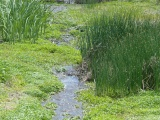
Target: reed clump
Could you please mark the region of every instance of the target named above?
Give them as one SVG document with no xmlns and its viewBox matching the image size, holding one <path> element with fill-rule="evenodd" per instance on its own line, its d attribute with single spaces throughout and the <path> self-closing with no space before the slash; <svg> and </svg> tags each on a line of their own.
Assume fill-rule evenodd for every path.
<svg viewBox="0 0 160 120">
<path fill-rule="evenodd" d="M 142 89 L 147 90 L 159 90 L 160 86 L 160 81 L 159 77 L 160 69 L 160 62 L 159 58 L 160 54 L 160 23 L 158 19 L 157 20 L 153 19 L 140 17 L 136 14 L 136 10 L 130 10 L 126 11 L 124 10 L 119 12 L 115 12 L 111 15 L 108 15 L 106 12 L 96 16 L 91 19 L 86 26 L 85 34 L 80 42 L 82 57 L 89 60 L 89 65 L 91 69 L 94 80 L 95 78 L 96 88 L 96 94 L 101 96 L 105 95 L 116 96 L 123 96 L 130 93 L 135 93 Z"/>
<path fill-rule="evenodd" d="M 12 43 L 16 42 L 20 42 L 23 40 L 28 40 L 34 43 L 37 39 L 39 35 L 39 34 L 43 32 L 45 28 L 48 16 L 48 13 L 45 5 L 40 2 L 40 0 L 8 0 L 4 2 L 5 1 L 1 0 L 0 3 L 0 35 L 3 40 L 3 41 L 12 42 Z"/>
</svg>

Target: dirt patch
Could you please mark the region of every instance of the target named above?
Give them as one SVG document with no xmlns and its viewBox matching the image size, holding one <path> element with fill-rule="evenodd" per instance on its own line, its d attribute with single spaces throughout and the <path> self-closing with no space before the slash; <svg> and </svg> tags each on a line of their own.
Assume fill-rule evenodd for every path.
<svg viewBox="0 0 160 120">
<path fill-rule="evenodd" d="M 9 92 L 8 98 L 3 102 L 1 102 L 0 106 L 4 108 L 6 110 L 11 110 L 17 107 L 19 99 L 21 99 L 25 94 L 18 92 L 11 92 L 10 94 Z"/>
</svg>

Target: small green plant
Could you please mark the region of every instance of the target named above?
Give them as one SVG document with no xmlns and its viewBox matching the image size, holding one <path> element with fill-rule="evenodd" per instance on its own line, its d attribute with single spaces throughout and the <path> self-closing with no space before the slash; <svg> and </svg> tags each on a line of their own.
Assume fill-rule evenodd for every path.
<svg viewBox="0 0 160 120">
<path fill-rule="evenodd" d="M 24 93 L 33 97 L 36 97 L 40 99 L 46 99 L 47 98 L 47 94 L 36 88 L 32 89 L 29 89 L 25 91 L 24 92 Z"/>
<path fill-rule="evenodd" d="M 0 82 L 5 83 L 9 78 L 9 70 L 6 65 L 4 61 L 3 63 L 1 60 L 0 65 Z"/>
<path fill-rule="evenodd" d="M 40 85 L 39 84 L 39 89 L 44 92 L 47 93 L 55 92 L 59 92 L 62 88 L 63 87 L 62 84 L 57 84 L 59 83 L 55 84 L 55 81 L 45 81 L 45 82 Z"/>
<path fill-rule="evenodd" d="M 1 1 L 0 2 L 0 31 L 3 41 L 8 41 L 13 43 L 19 41 L 19 42 L 23 40 L 28 40 L 32 42 L 35 42 L 38 38 L 40 31 L 41 33 L 44 31 L 46 24 L 48 16 L 48 13 L 45 5 L 43 4 L 41 4 L 40 0 L 9 0 L 5 2 Z"/>
</svg>

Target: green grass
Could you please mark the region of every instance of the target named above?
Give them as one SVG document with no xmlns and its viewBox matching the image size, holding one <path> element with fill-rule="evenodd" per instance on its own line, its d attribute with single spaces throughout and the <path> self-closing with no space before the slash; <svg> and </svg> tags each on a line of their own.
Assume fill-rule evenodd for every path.
<svg viewBox="0 0 160 120">
<path fill-rule="evenodd" d="M 108 10 L 102 10 L 101 12 L 97 12 L 97 16 L 93 16 L 86 26 L 85 35 L 80 42 L 82 55 L 84 59 L 88 58 L 90 67 L 92 72 L 93 78 L 96 82 L 96 95 L 102 95 L 119 96 L 131 93 L 132 92 L 137 93 L 143 85 L 142 89 L 153 90 L 159 90 L 159 55 L 160 57 L 159 50 L 159 24 L 160 26 L 158 15 L 156 17 L 151 15 L 144 15 L 142 9 L 136 6 L 132 6 L 132 10 L 128 7 L 120 6 L 122 7 L 113 8 L 113 12 L 108 13 Z"/>
<path fill-rule="evenodd" d="M 0 63 L 0 82 L 5 83 L 7 80 L 8 82 L 9 77 L 8 73 L 9 75 L 9 70 L 6 63 L 2 61 Z"/>
<path fill-rule="evenodd" d="M 95 93 L 96 89 L 95 83 L 91 83 L 91 87 L 87 90 L 81 91 L 79 94 L 79 100 L 84 102 L 83 103 L 83 107 L 85 111 L 85 113 L 84 120 L 138 120 L 148 120 L 152 119 L 155 120 L 160 119 L 159 107 L 159 93 L 154 91 L 147 91 L 139 90 L 137 94 L 131 94 L 123 96 L 115 94 L 117 98 L 116 98 L 111 95 L 113 97 L 105 96 L 101 97 L 99 96 Z M 97 12 L 95 13 L 100 13 L 105 10 L 108 15 L 108 16 L 112 15 L 116 8 L 117 9 L 123 9 L 138 8 L 140 14 L 136 14 L 136 16 L 140 16 L 138 18 L 142 20 L 147 19 L 145 24 L 147 24 L 147 20 L 149 21 L 154 19 L 156 21 L 155 23 L 159 24 L 158 14 L 159 6 L 155 5 L 155 3 L 153 2 L 120 2 L 114 1 L 116 2 L 110 2 L 102 4 L 98 4 L 94 6 L 94 10 L 86 8 L 86 14 L 89 13 L 88 16 L 92 17 L 96 10 Z M 156 30 L 157 30 L 153 24 L 148 23 L 148 24 L 150 28 L 148 32 L 143 34 L 138 37 L 136 37 L 136 35 L 133 37 L 135 41 L 140 40 L 146 39 L 146 41 L 150 40 L 151 37 L 146 37 L 151 35 L 154 39 L 153 32 L 155 32 L 155 36 L 157 36 Z M 154 53 L 160 52 L 158 51 L 154 51 L 153 48 L 157 50 L 157 47 L 150 47 L 146 47 L 146 48 L 148 55 L 147 54 L 145 58 L 150 58 L 150 55 Z M 116 51 L 125 50 L 130 49 L 129 42 L 125 47 L 121 46 L 114 50 L 110 52 L 112 53 L 116 53 Z M 138 48 L 134 48 L 138 45 L 137 44 L 141 46 L 139 51 L 142 56 L 147 53 L 143 53 L 141 48 L 143 48 L 142 44 L 137 43 L 133 48 L 132 50 L 136 50 Z M 102 88 L 103 86 L 99 87 L 99 94 L 103 94 Z M 96 75 L 100 78 L 102 78 L 102 74 L 97 73 Z M 115 59 L 117 63 L 116 65 L 123 65 L 122 64 L 120 60 L 119 64 L 116 60 L 118 59 Z M 97 62 L 95 57 L 96 64 L 93 65 L 99 65 L 101 64 Z M 105 70 L 101 66 L 99 70 Z M 126 57 L 128 58 L 126 59 L 133 59 L 131 55 L 130 54 L 131 58 Z M 146 43 L 147 46 L 151 45 L 151 44 Z M 77 16 L 80 16 L 85 13 L 81 13 L 81 14 Z M 125 40 L 129 40 L 127 36 Z M 102 66 L 106 66 L 108 65 L 102 64 Z M 153 50 L 152 53 L 148 51 Z M 86 18 L 86 21 L 88 21 L 88 18 Z M 154 29 L 151 28 L 152 25 Z M 152 44 L 152 45 L 156 45 L 157 44 Z M 132 65 L 131 68 L 133 68 Z M 117 27 L 120 28 L 122 27 Z M 137 32 L 139 35 L 138 31 Z M 99 38 L 101 37 L 100 35 Z M 124 76 L 119 76 L 122 77 Z"/>
<path fill-rule="evenodd" d="M 14 119 L 23 120 L 36 120 L 34 119 L 41 120 L 48 120 L 52 119 L 53 112 L 53 108 L 52 110 L 45 108 L 43 108 L 38 100 L 34 98 L 30 97 L 24 97 L 23 99 L 19 100 L 19 104 L 17 106 L 14 110 L 6 111 L 2 111 L 0 115 L 0 119 L 7 120 L 16 120 Z"/>
<path fill-rule="evenodd" d="M 95 86 L 93 85 L 94 87 L 86 91 L 84 91 L 80 92 L 79 96 L 79 100 L 83 101 L 83 108 L 85 109 L 85 113 L 84 120 L 122 120 L 126 119 L 145 120 L 156 119 L 154 120 L 160 119 L 159 112 L 159 93 L 151 91 L 141 91 L 140 90 L 138 94 L 131 94 L 121 98 L 118 96 L 120 98 L 115 98 L 107 96 L 103 97 L 99 97 L 95 95 Z M 120 2 L 114 1 L 116 2 L 109 2 L 101 4 L 96 4 L 95 6 L 89 7 L 78 5 L 75 6 L 69 5 L 68 11 L 58 13 L 53 21 L 58 24 L 62 24 L 68 26 L 66 27 L 72 26 L 72 27 L 76 26 L 80 26 L 80 30 L 87 24 L 85 24 L 96 12 L 100 13 L 105 10 L 107 11 L 108 15 L 112 15 L 113 14 L 113 10 L 118 9 L 124 8 L 125 9 L 136 8 L 140 9 L 140 13 L 142 13 L 140 17 L 143 18 L 148 18 L 152 17 L 153 19 L 157 19 L 158 11 L 160 6 L 156 6 L 155 3 L 141 2 Z M 80 34 L 79 31 L 75 30 L 71 30 L 70 32 L 71 34 L 76 36 Z"/>
<path fill-rule="evenodd" d="M 68 46 L 57 46 L 53 44 L 48 41 L 39 39 L 36 44 L 22 43 L 24 44 L 17 43 L 13 45 L 6 43 L 0 44 L 0 60 L 2 64 L 0 74 L 1 72 L 0 83 L 0 107 L 1 105 L 0 114 L 0 119 L 6 120 L 15 119 L 20 119 L 22 118 L 26 120 L 31 119 L 43 119 L 47 120 L 51 119 L 53 109 L 48 109 L 41 106 L 41 101 L 47 99 L 50 94 L 54 94 L 58 92 L 63 89 L 63 86 L 52 73 L 52 67 L 56 65 L 77 64 L 81 62 L 80 52 Z M 7 76 L 4 75 L 7 73 Z M 4 72 L 5 69 L 5 73 Z"/>
<path fill-rule="evenodd" d="M 52 75 L 52 66 L 56 66 L 70 64 L 79 64 L 81 60 L 80 52 L 68 46 L 57 46 L 47 41 L 40 39 L 34 42 L 37 44 L 21 43 L 16 43 L 15 45 L 11 45 L 7 43 L 0 44 L 0 119 L 4 120 L 21 119 L 27 120 L 31 119 L 41 119 L 50 120 L 53 114 L 54 115 L 53 111 L 56 107 L 56 105 L 52 103 L 48 103 L 47 105 L 43 107 L 40 105 L 42 100 L 47 99 L 50 94 L 54 94 L 59 91 L 63 89 L 63 85 L 58 81 L 56 77 Z M 123 98 L 99 97 L 95 96 L 95 88 L 85 91 L 80 92 L 80 100 L 84 101 L 85 114 L 84 119 L 87 120 L 119 119 L 136 119 L 140 120 L 149 119 L 159 119 L 159 94 L 155 92 L 145 92 L 141 91 L 139 94 L 131 95 L 127 96 Z M 109 15 L 113 14 L 113 9 L 117 8 L 119 9 L 123 7 L 127 9 L 136 6 L 140 8 L 144 16 L 150 17 L 157 18 L 159 7 L 154 4 L 156 3 L 140 2 L 119 2 L 115 1 L 101 4 L 95 4 L 94 6 L 78 5 L 65 5 L 68 9 L 65 11 L 57 13 L 50 17 L 54 18 L 50 21 L 50 25 L 47 25 L 46 34 L 41 36 L 43 39 L 47 38 L 60 39 L 62 35 L 68 32 L 76 37 L 84 33 L 84 28 L 85 24 L 96 12 L 101 13 L 101 11 L 107 10 Z M 70 31 L 69 27 L 76 28 L 76 30 L 72 29 Z"/>
<path fill-rule="evenodd" d="M 22 42 L 22 40 L 29 41 L 33 43 L 38 39 L 39 35 L 39 34 L 43 33 L 46 26 L 47 20 L 49 17 L 46 6 L 39 1 L 35 0 L 9 0 L 5 2 L 1 0 L 0 3 L 0 33 L 3 41 L 12 42 L 10 43 L 18 42 Z"/>
<path fill-rule="evenodd" d="M 84 120 L 127 120 L 125 119 L 134 120 L 148 120 L 152 119 L 155 120 L 160 119 L 160 110 L 159 112 L 160 102 L 159 104 L 160 97 L 158 92 L 148 91 L 142 91 L 138 93 L 140 94 L 135 95 L 131 95 L 121 98 L 112 98 L 107 96 L 105 97 L 99 97 L 94 95 L 94 88 L 93 84 L 91 84 L 89 90 L 85 90 L 80 92 L 79 95 L 79 100 L 83 101 L 83 107 L 85 112 Z"/>
<path fill-rule="evenodd" d="M 0 119 L 6 120 L 19 119 L 29 120 L 29 119 L 33 120 L 37 120 L 41 119 L 50 120 L 54 114 L 55 104 L 51 103 L 43 107 L 41 106 L 41 102 L 47 99 L 50 95 L 58 92 L 63 89 L 63 86 L 53 74 L 52 69 L 53 66 L 61 66 L 71 64 L 77 64 L 81 63 L 81 56 L 79 51 L 69 46 L 58 46 L 53 44 L 49 41 L 43 39 L 48 39 L 50 38 L 57 39 L 61 39 L 61 35 L 65 34 L 66 30 L 71 27 L 75 25 L 75 23 L 69 20 L 66 14 L 66 19 L 58 19 L 63 16 L 59 13 L 50 17 L 54 19 L 48 20 L 52 23 L 46 26 L 46 34 L 40 36 L 42 39 L 39 39 L 33 44 L 23 39 L 20 40 L 26 42 L 11 44 L 7 43 L 7 42 L 0 44 Z M 71 17 L 70 11 L 66 11 Z M 74 11 L 73 6 L 71 11 Z"/>
<path fill-rule="evenodd" d="M 61 40 L 61 36 L 65 33 L 65 31 L 67 28 L 67 26 L 62 24 L 56 23 L 58 24 L 54 23 L 51 23 L 53 24 L 48 25 L 45 33 L 43 36 L 44 37 L 47 39 L 51 39 L 50 38 L 54 39 Z"/>
</svg>

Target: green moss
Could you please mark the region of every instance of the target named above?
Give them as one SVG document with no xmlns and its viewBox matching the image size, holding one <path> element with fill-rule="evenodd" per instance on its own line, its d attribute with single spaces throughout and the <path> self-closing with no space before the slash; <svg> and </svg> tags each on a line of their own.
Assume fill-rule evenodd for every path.
<svg viewBox="0 0 160 120">
<path fill-rule="evenodd" d="M 135 119 L 142 120 L 146 119 L 148 120 L 153 119 L 155 120 L 160 118 L 160 108 L 159 110 L 160 104 L 160 94 L 156 92 L 150 91 L 141 91 L 139 94 L 135 95 L 130 95 L 123 98 L 112 98 L 107 96 L 105 97 L 99 97 L 94 95 L 94 87 L 93 87 L 88 90 L 81 91 L 79 94 L 79 100 L 83 101 L 83 103 L 85 110 L 85 115 L 84 120 L 116 120 Z"/>
<path fill-rule="evenodd" d="M 37 87 L 33 86 L 27 86 L 29 87 L 25 87 L 24 93 L 30 96 L 40 98 L 38 99 L 43 99 L 47 98 L 48 95 L 42 91 Z"/>
<path fill-rule="evenodd" d="M 53 114 L 52 110 L 44 108 L 45 107 L 42 107 L 38 100 L 31 97 L 25 97 L 25 98 L 20 100 L 19 103 L 19 104 L 15 109 L 8 111 L 3 111 L 4 113 L 1 117 L 0 115 L 0 119 L 5 120 L 16 120 L 14 119 L 19 120 L 50 120 L 52 118 L 52 114 Z M 2 112 L 1 113 L 2 115 Z"/>
<path fill-rule="evenodd" d="M 74 36 L 74 37 L 78 37 L 80 33 L 80 32 L 81 31 L 77 30 L 74 29 L 70 31 L 70 34 Z"/>
<path fill-rule="evenodd" d="M 41 100 L 46 98 L 52 93 L 59 91 L 62 87 L 62 85 L 52 73 L 52 67 L 60 65 L 73 64 L 81 63 L 82 58 L 80 52 L 68 46 L 57 46 L 46 40 L 40 39 L 35 43 L 37 44 L 23 43 L 24 44 L 16 43 L 13 45 L 6 43 L 0 44 L 0 60 L 6 65 L 0 63 L 0 69 L 5 67 L 5 72 L 11 77 L 5 77 L 7 81 L 0 84 L 0 119 L 5 120 L 21 119 L 26 120 L 50 120 L 53 113 L 53 109 L 55 109 L 55 104 L 50 103 L 43 107 L 41 105 Z M 102 120 L 109 119 L 113 120 L 128 119 L 154 119 L 156 120 L 160 118 L 158 109 L 159 105 L 159 94 L 152 92 L 142 93 L 136 96 L 129 96 L 125 98 L 115 99 L 108 97 L 98 97 L 94 95 L 94 86 L 93 89 L 86 91 L 82 91 L 80 94 L 81 100 L 86 103 L 84 108 L 86 109 L 84 120 Z M 144 11 L 144 15 L 149 14 L 149 18 L 151 16 L 159 10 L 159 6 L 155 6 L 155 4 L 150 3 L 117 2 L 108 2 L 101 4 L 97 4 L 91 8 L 79 5 L 64 5 L 67 7 L 67 11 L 59 12 L 53 15 L 51 19 L 51 24 L 47 26 L 46 33 L 42 38 L 46 38 L 61 39 L 61 35 L 63 35 L 71 27 L 79 26 L 83 26 L 95 13 L 105 10 L 110 14 L 115 8 L 119 8 L 123 7 L 127 9 L 131 7 L 138 6 Z M 71 30 L 69 33 L 77 37 L 81 28 L 77 30 Z M 17 96 L 19 97 L 13 95 L 12 93 L 21 94 Z"/>
<path fill-rule="evenodd" d="M 53 81 L 45 81 L 45 82 L 39 85 L 39 89 L 44 92 L 47 93 L 55 92 L 59 92 L 62 88 L 63 87 L 62 84 L 58 84 L 57 82 L 57 84 Z"/>
<path fill-rule="evenodd" d="M 52 114 L 49 112 L 47 112 L 45 108 L 40 107 L 41 101 L 46 98 L 52 93 L 60 91 L 63 87 L 62 83 L 53 75 L 52 68 L 53 66 L 71 64 L 77 63 L 81 62 L 80 52 L 68 46 L 57 46 L 46 40 L 39 39 L 36 44 L 25 43 L 21 44 L 22 43 L 17 43 L 13 45 L 6 43 L 0 44 L 0 60 L 6 63 L 4 67 L 9 70 L 9 75 L 11 76 L 8 81 L 0 84 L 0 106 L 2 106 L 0 110 L 0 119 L 6 120 L 19 119 L 23 118 L 24 120 L 35 119 L 40 120 L 38 119 L 43 119 L 47 120 L 51 119 Z M 18 96 L 11 94 L 19 92 L 25 94 Z M 13 106 L 8 108 L 2 107 L 6 105 Z M 6 102 L 11 99 L 13 102 Z M 21 98 L 23 102 L 21 104 Z M 27 99 L 24 98 L 27 96 Z M 52 112 L 53 114 L 53 109 Z"/>
<path fill-rule="evenodd" d="M 48 25 L 46 31 L 44 32 L 46 32 L 44 36 L 44 37 L 48 39 L 48 38 L 61 39 L 61 35 L 64 34 L 65 30 L 65 29 L 68 27 L 62 24 L 50 24 L 52 25 Z"/>
</svg>

